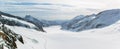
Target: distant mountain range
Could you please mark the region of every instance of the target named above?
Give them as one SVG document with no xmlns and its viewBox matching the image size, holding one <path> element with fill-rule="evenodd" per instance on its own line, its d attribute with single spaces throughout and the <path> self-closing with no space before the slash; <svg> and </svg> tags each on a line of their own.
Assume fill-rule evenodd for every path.
<svg viewBox="0 0 120 49">
<path fill-rule="evenodd" d="M 30 15 L 26 15 L 25 17 L 25 21 L 26 20 L 30 21 L 35 24 L 40 24 L 37 26 L 42 25 L 44 27 L 54 26 L 57 25 L 61 25 L 69 20 L 52 20 L 54 21 L 50 20 L 44 20 L 35 18 Z"/>
<path fill-rule="evenodd" d="M 66 30 L 78 32 L 79 31 L 91 29 L 98 28 L 102 28 L 110 25 L 113 24 L 119 20 L 120 20 L 120 9 L 111 9 L 113 10 L 109 10 L 103 11 L 97 14 L 86 15 L 85 17 L 85 15 L 81 15 L 77 16 L 74 18 L 70 20 L 56 20 L 52 21 L 48 20 L 44 20 L 35 18 L 34 17 L 30 15 L 26 15 L 24 18 L 17 16 L 12 15 L 7 13 L 1 12 L 0 11 L 1 18 L 0 19 L 1 23 L 6 24 L 12 26 L 19 26 L 23 27 L 30 28 L 41 31 L 45 32 L 43 28 L 43 27 L 47 27 L 51 26 L 60 25 L 62 30 Z"/>
</svg>

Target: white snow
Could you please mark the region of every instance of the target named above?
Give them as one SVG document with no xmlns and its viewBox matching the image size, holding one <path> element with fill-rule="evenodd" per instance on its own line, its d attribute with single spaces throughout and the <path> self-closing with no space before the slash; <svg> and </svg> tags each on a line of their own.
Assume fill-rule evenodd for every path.
<svg viewBox="0 0 120 49">
<path fill-rule="evenodd" d="M 19 42 L 17 42 L 18 46 L 18 49 L 120 49 L 120 27 L 119 29 L 120 25 L 120 21 L 119 21 L 114 24 L 110 26 L 104 28 L 98 29 L 93 29 L 80 32 L 73 32 L 60 30 L 60 26 L 54 26 L 46 28 L 44 28 L 47 32 L 48 33 L 39 32 L 35 30 L 31 29 L 29 29 L 21 27 L 18 27 L 14 26 L 16 27 L 6 26 L 8 27 L 15 31 L 17 33 L 22 35 L 24 39 L 25 43 L 26 44 L 22 44 Z"/>
</svg>

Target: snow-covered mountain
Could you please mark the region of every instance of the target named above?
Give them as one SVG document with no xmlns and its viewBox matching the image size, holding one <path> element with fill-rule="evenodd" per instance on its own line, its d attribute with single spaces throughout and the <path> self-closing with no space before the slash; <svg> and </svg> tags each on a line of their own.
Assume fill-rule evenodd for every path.
<svg viewBox="0 0 120 49">
<path fill-rule="evenodd" d="M 72 26 L 72 25 L 76 23 L 85 17 L 83 15 L 79 15 L 81 16 L 78 16 L 67 22 L 62 25 L 62 29 L 66 29 L 69 30 Z"/>
<path fill-rule="evenodd" d="M 44 27 L 54 26 L 57 25 L 61 25 L 65 22 L 67 22 L 67 20 L 44 20 L 35 18 L 30 15 L 26 15 L 25 18 L 25 20 L 30 21 L 36 25 L 40 27 L 41 27 L 41 25 Z"/>
<path fill-rule="evenodd" d="M 74 31 L 78 31 L 79 27 L 81 27 L 88 23 L 95 18 L 95 15 L 94 14 L 92 15 L 85 16 L 81 15 L 74 18 L 68 22 L 64 24 L 63 24 L 61 29 Z"/>
<path fill-rule="evenodd" d="M 0 21 L 2 24 L 6 24 L 12 26 L 19 26 L 33 29 L 40 31 L 41 31 L 45 32 L 44 31 L 42 27 L 38 27 L 41 26 L 43 25 L 39 25 L 39 26 L 34 23 L 32 23 L 32 22 L 25 19 L 21 17 L 12 15 L 7 13 L 1 12 L 0 13 Z"/>
<path fill-rule="evenodd" d="M 111 25 L 112 24 L 113 24 L 119 20 L 120 20 L 120 9 L 114 9 L 112 10 L 108 10 L 101 12 L 97 14 L 95 19 L 91 24 L 90 26 L 93 28 L 99 28 Z"/>
<path fill-rule="evenodd" d="M 62 27 L 62 29 L 66 30 L 77 31 L 85 30 L 90 29 L 96 28 L 100 28 L 111 25 L 112 24 L 118 21 L 119 19 L 120 21 L 120 9 L 111 9 L 113 10 L 109 10 L 103 11 L 97 14 L 88 15 L 83 17 L 84 16 L 79 16 L 84 18 L 78 18 L 77 16 L 77 19 L 75 18 L 69 22 L 65 23 Z M 77 20 L 77 21 L 76 22 L 76 20 Z"/>
</svg>

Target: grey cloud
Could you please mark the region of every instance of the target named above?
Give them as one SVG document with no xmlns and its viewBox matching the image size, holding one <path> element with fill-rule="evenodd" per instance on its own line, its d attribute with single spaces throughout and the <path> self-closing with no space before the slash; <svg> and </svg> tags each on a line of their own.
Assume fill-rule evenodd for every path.
<svg viewBox="0 0 120 49">
<path fill-rule="evenodd" d="M 47 8 L 43 7 L 45 8 L 40 7 L 42 8 L 36 7 L 32 7 L 34 8 L 28 8 L 31 9 L 35 9 L 46 10 L 59 10 L 57 9 Z"/>
<path fill-rule="evenodd" d="M 29 2 L 7 2 L 4 4 L 13 5 L 28 5 L 26 6 L 31 5 L 54 5 L 59 6 L 70 7 L 74 7 L 71 5 L 64 4 L 60 4 L 48 3 L 41 3 Z"/>
</svg>

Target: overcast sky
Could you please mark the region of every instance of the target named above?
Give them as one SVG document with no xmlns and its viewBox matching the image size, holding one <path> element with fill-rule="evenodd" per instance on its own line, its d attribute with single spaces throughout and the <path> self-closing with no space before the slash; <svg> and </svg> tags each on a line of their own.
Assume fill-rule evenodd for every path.
<svg viewBox="0 0 120 49">
<path fill-rule="evenodd" d="M 37 18 L 52 20 L 59 19 L 70 19 L 78 15 L 88 15 L 93 13 L 97 13 L 104 10 L 111 9 L 116 9 L 120 8 L 120 0 L 0 0 L 0 11 L 2 11 L 16 15 L 21 16 L 26 16 L 24 15 L 29 14 L 36 17 Z"/>
</svg>

